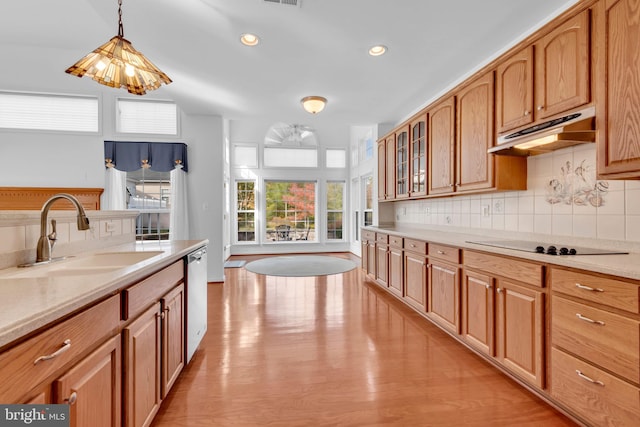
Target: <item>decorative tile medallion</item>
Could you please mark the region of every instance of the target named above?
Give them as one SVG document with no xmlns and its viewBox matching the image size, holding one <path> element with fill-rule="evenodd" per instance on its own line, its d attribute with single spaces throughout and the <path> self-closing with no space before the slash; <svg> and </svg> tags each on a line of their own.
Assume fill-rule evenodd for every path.
<svg viewBox="0 0 640 427">
<path fill-rule="evenodd" d="M 559 175 L 552 178 L 547 185 L 547 190 L 546 201 L 550 204 L 555 204 L 562 203 L 567 205 L 588 206 L 598 207 L 604 204 L 609 185 L 607 181 L 598 181 L 596 178 L 595 167 L 586 160 L 582 160 L 577 166 L 573 165 L 568 161 L 561 167 Z"/>
</svg>

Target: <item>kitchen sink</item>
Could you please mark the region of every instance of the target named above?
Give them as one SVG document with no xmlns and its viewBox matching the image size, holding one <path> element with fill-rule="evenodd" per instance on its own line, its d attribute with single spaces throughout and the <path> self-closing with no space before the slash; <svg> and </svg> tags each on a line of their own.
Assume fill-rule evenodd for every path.
<svg viewBox="0 0 640 427">
<path fill-rule="evenodd" d="M 112 252 L 98 253 L 64 262 L 62 265 L 73 267 L 94 267 L 117 266 L 124 267 L 138 263 L 163 253 L 162 251 L 149 251 L 145 252 Z"/>
<path fill-rule="evenodd" d="M 149 259 L 163 253 L 163 251 L 148 251 L 144 252 L 110 252 L 98 253 L 63 261 L 46 264 L 33 267 L 20 268 L 3 274 L 0 271 L 0 279 L 22 278 L 59 277 L 85 276 L 108 273 L 131 266 L 138 263 Z"/>
</svg>

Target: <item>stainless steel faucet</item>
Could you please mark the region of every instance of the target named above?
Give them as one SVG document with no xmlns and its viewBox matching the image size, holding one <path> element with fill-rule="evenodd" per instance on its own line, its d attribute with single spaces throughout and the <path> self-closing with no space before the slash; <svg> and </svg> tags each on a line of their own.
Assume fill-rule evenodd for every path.
<svg viewBox="0 0 640 427">
<path fill-rule="evenodd" d="M 61 193 L 53 196 L 48 200 L 44 204 L 41 211 L 40 234 L 37 246 L 36 263 L 51 261 L 51 256 L 52 248 L 57 238 L 56 231 L 56 219 L 51 219 L 52 228 L 52 232 L 46 236 L 48 214 L 51 206 L 56 200 L 63 199 L 67 199 L 75 206 L 77 213 L 77 226 L 78 230 L 87 230 L 90 228 L 89 221 L 81 204 L 74 196 L 65 193 Z"/>
</svg>

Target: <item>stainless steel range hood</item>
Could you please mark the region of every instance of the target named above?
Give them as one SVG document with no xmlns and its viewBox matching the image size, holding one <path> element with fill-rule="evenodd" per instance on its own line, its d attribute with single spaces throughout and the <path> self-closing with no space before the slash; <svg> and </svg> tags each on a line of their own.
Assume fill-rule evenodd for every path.
<svg viewBox="0 0 640 427">
<path fill-rule="evenodd" d="M 525 156 L 536 155 L 575 145 L 595 142 L 595 107 L 590 107 L 571 114 L 544 122 L 498 138 L 497 145 L 489 149 L 488 152 L 498 155 Z"/>
</svg>

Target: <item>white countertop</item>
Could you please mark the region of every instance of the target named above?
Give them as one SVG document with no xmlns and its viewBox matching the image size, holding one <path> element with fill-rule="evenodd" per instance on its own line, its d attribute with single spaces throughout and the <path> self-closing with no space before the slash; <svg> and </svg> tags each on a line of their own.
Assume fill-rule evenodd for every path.
<svg viewBox="0 0 640 427">
<path fill-rule="evenodd" d="M 629 254 L 585 255 L 547 255 L 475 244 L 469 241 L 496 240 L 510 240 L 503 235 L 497 237 L 461 232 L 444 231 L 433 228 L 405 226 L 397 226 L 369 227 L 364 229 L 430 242 L 454 246 L 462 248 L 503 255 L 534 261 L 551 266 L 558 266 L 569 267 L 631 279 L 640 280 L 640 252 L 629 252 Z M 596 242 L 590 242 L 588 247 L 611 249 L 611 245 L 598 246 Z M 519 236 L 515 236 L 510 239 L 524 240 Z M 563 239 L 559 237 L 555 240 L 562 241 Z M 577 246 L 588 246 L 583 243 Z M 537 241 L 531 239 L 532 243 Z"/>
<path fill-rule="evenodd" d="M 95 252 L 131 252 L 162 251 L 162 253 L 127 267 L 106 273 L 93 273 L 89 275 L 44 277 L 16 278 L 3 277 L 18 272 L 17 267 L 0 270 L 0 348 L 69 314 L 77 311 L 111 295 L 115 295 L 124 288 L 171 264 L 194 250 L 207 244 L 208 240 L 162 241 L 135 242 L 103 248 Z M 77 259 L 91 254 L 87 253 L 78 255 L 70 260 Z M 27 268 L 31 269 L 46 269 L 48 265 Z M 65 260 L 58 263 L 68 262 Z"/>
</svg>

